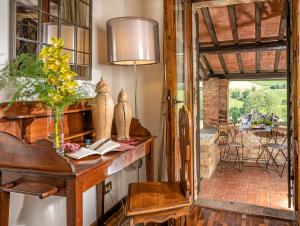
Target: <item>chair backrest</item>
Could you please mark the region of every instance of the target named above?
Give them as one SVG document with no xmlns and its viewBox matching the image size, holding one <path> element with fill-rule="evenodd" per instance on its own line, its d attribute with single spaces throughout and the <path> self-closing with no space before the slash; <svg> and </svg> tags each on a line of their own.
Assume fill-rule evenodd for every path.
<svg viewBox="0 0 300 226">
<path fill-rule="evenodd" d="M 235 126 L 231 123 L 224 122 L 226 123 L 219 122 L 218 129 L 218 143 L 221 144 L 227 143 L 229 142 L 230 134 L 230 128 L 234 127 Z"/>
<path fill-rule="evenodd" d="M 186 109 L 184 105 L 179 111 L 179 137 L 180 153 L 181 163 L 180 176 L 180 180 L 182 188 L 185 193 L 186 197 L 190 198 L 191 190 L 191 146 L 190 135 L 191 137 L 190 131 L 191 127 L 190 116 L 189 112 Z"/>
<path fill-rule="evenodd" d="M 284 144 L 287 140 L 288 136 L 288 132 L 286 127 L 275 127 L 274 128 L 273 127 L 271 132 L 272 136 L 273 140 L 274 138 L 275 143 L 277 143 Z"/>
</svg>

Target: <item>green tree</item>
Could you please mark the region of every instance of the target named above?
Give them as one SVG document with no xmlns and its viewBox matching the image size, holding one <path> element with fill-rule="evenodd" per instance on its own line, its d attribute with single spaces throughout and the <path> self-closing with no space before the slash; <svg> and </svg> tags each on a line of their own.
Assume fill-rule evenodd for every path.
<svg viewBox="0 0 300 226">
<path fill-rule="evenodd" d="M 235 99 L 239 99 L 241 97 L 241 93 L 240 89 L 233 89 L 230 93 L 231 98 Z"/>
<path fill-rule="evenodd" d="M 241 114 L 239 108 L 234 106 L 235 107 L 231 107 L 229 111 L 230 113 L 230 117 L 231 121 L 235 124 L 237 123 L 239 118 L 240 118 Z"/>
</svg>

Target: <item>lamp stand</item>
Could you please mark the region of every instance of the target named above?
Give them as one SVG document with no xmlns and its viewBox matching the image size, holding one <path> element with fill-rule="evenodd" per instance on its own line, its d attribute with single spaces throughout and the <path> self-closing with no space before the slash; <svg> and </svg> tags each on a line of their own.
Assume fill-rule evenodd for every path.
<svg viewBox="0 0 300 226">
<path fill-rule="evenodd" d="M 137 88 L 138 90 L 138 83 L 137 68 L 136 61 L 134 61 L 134 67 L 135 83 L 135 118 L 138 119 L 138 105 L 137 100 L 138 102 L 137 98 L 138 92 Z"/>
</svg>

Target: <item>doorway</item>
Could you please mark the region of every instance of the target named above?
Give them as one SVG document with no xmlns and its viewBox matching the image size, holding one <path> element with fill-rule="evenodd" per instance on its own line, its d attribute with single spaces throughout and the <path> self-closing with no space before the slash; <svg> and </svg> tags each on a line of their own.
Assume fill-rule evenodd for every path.
<svg viewBox="0 0 300 226">
<path fill-rule="evenodd" d="M 277 1 L 255 2 L 244 4 L 218 6 L 218 7 L 206 5 L 200 2 L 195 4 L 196 12 L 196 34 L 199 41 L 197 55 L 199 72 L 197 78 L 197 115 L 195 124 L 196 138 L 196 152 L 197 176 L 200 180 L 200 198 L 241 203 L 279 209 L 293 210 L 293 153 L 290 142 L 292 138 L 292 130 L 290 124 L 292 118 L 290 112 L 290 73 L 288 65 L 289 59 L 287 11 L 287 0 Z M 269 105 L 282 105 L 280 118 L 274 108 Z M 274 144 L 281 145 L 281 150 L 275 152 Z M 285 95 L 282 100 L 277 93 L 281 92 Z M 233 147 L 227 147 L 231 143 L 235 143 Z M 243 86 L 251 86 L 243 90 Z"/>
</svg>

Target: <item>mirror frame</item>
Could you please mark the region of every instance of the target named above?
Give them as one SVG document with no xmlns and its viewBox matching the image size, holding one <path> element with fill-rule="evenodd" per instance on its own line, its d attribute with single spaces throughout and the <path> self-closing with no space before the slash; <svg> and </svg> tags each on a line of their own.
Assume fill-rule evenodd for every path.
<svg viewBox="0 0 300 226">
<path fill-rule="evenodd" d="M 10 20 L 9 25 L 10 25 L 9 38 L 9 50 L 10 48 L 9 55 L 9 59 L 10 61 L 15 59 L 16 57 L 16 40 L 17 42 L 16 33 L 16 21 L 17 11 L 16 13 L 17 0 L 10 0 L 9 6 L 10 8 L 10 17 L 9 15 Z M 92 32 L 93 24 L 92 22 L 93 0 L 88 0 L 88 2 L 83 0 L 72 0 L 75 1 L 80 1 L 88 5 L 89 9 L 89 27 L 86 27 L 89 33 L 89 44 L 88 48 L 89 50 L 89 54 L 88 52 L 89 58 L 88 71 L 87 76 L 79 76 L 79 75 L 75 78 L 78 80 L 91 80 L 92 78 Z M 65 21 L 60 18 L 60 14 L 59 12 L 57 16 L 52 16 L 55 17 L 58 21 L 58 26 L 61 26 L 61 21 Z M 39 4 L 40 5 L 42 1 L 43 0 L 37 0 Z M 41 44 L 43 43 L 40 41 L 36 41 L 36 43 Z M 77 74 L 77 65 L 75 65 L 76 71 Z M 41 26 L 42 22 L 41 24 L 39 20 L 39 25 L 37 26 Z M 77 25 L 75 27 L 76 31 L 77 29 Z M 42 10 L 38 10 L 39 13 Z M 76 13 L 76 19 L 77 17 L 78 13 L 77 15 Z M 77 56 L 77 52 L 75 56 L 76 57 Z M 57 36 L 60 37 L 60 34 Z M 60 12 L 60 7 L 59 10 Z M 60 27 L 59 30 L 60 32 Z"/>
</svg>

